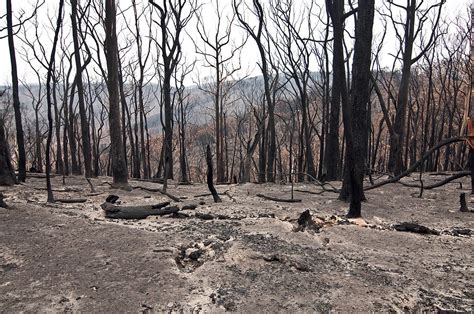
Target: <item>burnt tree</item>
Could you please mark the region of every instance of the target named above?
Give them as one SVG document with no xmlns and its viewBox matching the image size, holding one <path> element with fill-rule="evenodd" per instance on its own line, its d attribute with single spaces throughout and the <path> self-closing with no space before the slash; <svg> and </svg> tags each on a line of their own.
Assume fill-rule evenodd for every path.
<svg viewBox="0 0 474 314">
<path fill-rule="evenodd" d="M 350 100 L 352 108 L 347 105 L 343 107 L 343 112 L 344 132 L 346 140 L 346 168 L 347 173 L 344 179 L 349 181 L 349 185 L 351 194 L 351 199 L 348 217 L 360 217 L 361 213 L 361 202 L 364 198 L 363 187 L 363 179 L 365 174 L 366 164 L 366 158 L 368 135 L 368 105 L 370 97 L 369 89 L 371 57 L 372 32 L 374 16 L 374 0 L 360 0 L 358 7 L 358 16 L 356 22 L 354 52 L 354 56 L 352 68 L 352 84 Z"/>
<path fill-rule="evenodd" d="M 109 121 L 111 144 L 111 153 L 113 181 L 113 186 L 118 188 L 129 189 L 127 165 L 125 160 L 124 145 L 121 135 L 121 131 L 122 127 L 120 117 L 119 81 L 118 69 L 119 65 L 118 58 L 118 51 L 116 27 L 116 9 L 115 0 L 106 0 L 105 9 L 106 14 L 105 21 L 105 51 L 107 66 L 107 84 L 109 95 Z"/>
<path fill-rule="evenodd" d="M 24 182 L 26 178 L 26 157 L 24 139 L 24 135 L 22 123 L 22 118 L 19 95 L 19 88 L 17 68 L 16 53 L 14 41 L 14 31 L 12 7 L 11 0 L 6 0 L 6 7 L 7 10 L 6 15 L 7 23 L 8 41 L 11 67 L 12 83 L 12 88 L 13 104 L 15 117 L 16 133 L 16 137 L 18 149 L 18 180 Z"/>
</svg>

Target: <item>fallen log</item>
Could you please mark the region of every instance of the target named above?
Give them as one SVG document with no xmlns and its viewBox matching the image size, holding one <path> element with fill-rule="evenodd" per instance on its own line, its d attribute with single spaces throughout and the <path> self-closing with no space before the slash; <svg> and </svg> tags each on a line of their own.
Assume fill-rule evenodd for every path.
<svg viewBox="0 0 474 314">
<path fill-rule="evenodd" d="M 439 182 L 429 185 L 424 186 L 424 189 L 433 189 L 439 187 L 452 181 L 463 177 L 471 174 L 470 171 L 462 171 L 447 178 Z"/>
<path fill-rule="evenodd" d="M 440 235 L 440 232 L 434 229 L 432 229 L 414 222 L 404 222 L 402 223 L 393 225 L 392 227 L 397 231 L 406 232 L 411 232 L 421 234 L 423 234 Z"/>
<path fill-rule="evenodd" d="M 164 182 L 165 181 L 161 178 L 156 178 L 144 179 L 134 178 L 133 181 L 148 182 L 163 184 Z"/>
<path fill-rule="evenodd" d="M 209 213 L 195 213 L 194 217 L 203 220 L 241 220 L 244 218 L 242 217 L 234 217 L 223 214 L 218 214 L 214 215 Z"/>
<path fill-rule="evenodd" d="M 129 206 L 123 205 L 114 205 L 114 204 L 105 202 L 101 206 L 105 213 L 105 218 L 131 219 L 144 219 L 152 215 L 164 215 L 176 213 L 180 210 L 177 206 L 167 206 L 171 203 L 166 202 L 150 205 L 133 205 Z"/>
<path fill-rule="evenodd" d="M 422 185 L 408 183 L 399 181 L 398 183 L 402 184 L 403 186 L 417 188 L 422 188 L 425 190 L 433 189 L 439 187 L 440 187 L 457 179 L 467 176 L 468 176 L 472 173 L 469 171 L 461 171 L 445 179 L 430 185 L 426 185 L 420 186 Z"/>
<path fill-rule="evenodd" d="M 309 191 L 307 190 L 296 189 L 293 191 L 297 192 L 310 194 L 315 195 L 320 195 L 325 192 L 326 192 L 326 190 L 322 190 L 318 192 Z"/>
<path fill-rule="evenodd" d="M 212 220 L 216 218 L 215 216 L 207 213 L 197 213 L 196 212 L 195 217 L 203 220 Z"/>
<path fill-rule="evenodd" d="M 297 175 L 303 175 L 309 177 L 311 180 L 308 181 L 308 183 L 311 183 L 320 187 L 326 192 L 329 192 L 340 193 L 340 190 L 335 187 L 329 182 L 323 181 L 324 182 L 321 181 L 309 174 L 304 172 L 294 172 L 290 174 Z M 330 189 L 326 188 L 326 185 L 330 187 Z"/>
<path fill-rule="evenodd" d="M 55 202 L 64 203 L 83 203 L 87 202 L 87 199 L 80 198 L 76 199 L 72 198 L 70 199 L 54 199 Z"/>
<path fill-rule="evenodd" d="M 63 189 L 55 188 L 52 189 L 53 192 L 80 192 L 81 190 L 79 189 L 66 187 L 66 188 Z M 34 187 L 34 190 L 41 191 L 47 191 L 47 188 L 45 187 Z"/>
<path fill-rule="evenodd" d="M 196 195 L 192 196 L 195 198 L 203 197 L 207 197 L 212 196 L 212 193 L 205 193 Z M 226 195 L 226 193 L 230 190 L 227 190 L 223 192 L 218 192 L 218 195 Z"/>
<path fill-rule="evenodd" d="M 264 199 L 278 202 L 282 202 L 295 203 L 303 201 L 300 199 L 282 199 L 268 196 L 261 194 L 256 194 L 256 196 Z"/>
<path fill-rule="evenodd" d="M 399 175 L 394 177 L 374 184 L 363 189 L 366 191 L 374 189 L 382 186 L 388 184 L 397 182 L 404 177 L 416 170 L 419 166 L 423 164 L 426 159 L 434 152 L 438 150 L 442 147 L 449 144 L 457 142 L 464 141 L 464 137 L 460 136 L 446 139 L 440 142 L 436 145 L 428 150 L 422 157 L 409 168 L 403 172 Z"/>
<path fill-rule="evenodd" d="M 98 196 L 103 194 L 103 192 L 97 192 L 93 193 L 89 193 L 84 195 L 87 196 L 92 196 L 93 197 L 94 196 Z"/>
<path fill-rule="evenodd" d="M 181 200 L 180 198 L 173 195 L 158 188 L 149 188 L 141 186 L 136 186 L 131 188 L 136 189 L 141 189 L 150 192 L 157 192 L 166 196 L 172 200 L 176 202 L 181 202 Z"/>
<path fill-rule="evenodd" d="M 197 206 L 196 204 L 187 204 L 189 205 L 184 205 L 181 210 L 194 210 L 198 207 Z"/>
</svg>

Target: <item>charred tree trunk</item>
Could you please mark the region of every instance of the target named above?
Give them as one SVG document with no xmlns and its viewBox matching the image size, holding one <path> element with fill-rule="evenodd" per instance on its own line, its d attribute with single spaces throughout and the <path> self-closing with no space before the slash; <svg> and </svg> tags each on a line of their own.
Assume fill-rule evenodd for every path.
<svg viewBox="0 0 474 314">
<path fill-rule="evenodd" d="M 374 14 L 374 0 L 360 0 L 358 8 L 358 16 L 355 33 L 356 37 L 354 49 L 354 57 L 352 69 L 352 90 L 351 97 L 352 109 L 345 105 L 344 112 L 344 123 L 346 139 L 346 156 L 348 176 L 344 177 L 350 181 L 351 200 L 348 217 L 361 217 L 361 202 L 364 198 L 363 185 L 363 181 L 366 167 L 367 139 L 367 123 L 368 105 L 370 98 L 369 89 L 371 58 L 371 51 L 372 33 Z"/>
<path fill-rule="evenodd" d="M 92 165 L 91 146 L 90 141 L 89 124 L 86 113 L 84 97 L 84 89 L 82 77 L 81 55 L 78 37 L 77 14 L 77 0 L 71 0 L 71 11 L 72 35 L 75 54 L 76 75 L 75 80 L 77 84 L 78 98 L 82 144 L 82 149 L 85 171 L 85 175 L 88 179 L 93 176 Z"/>
<path fill-rule="evenodd" d="M 61 126 L 60 115 L 60 108 L 58 108 L 57 95 L 56 88 L 58 80 L 53 73 L 52 84 L 52 97 L 54 112 L 55 127 L 56 147 L 56 173 L 62 175 L 64 172 L 64 164 L 62 154 L 62 146 L 60 132 Z"/>
<path fill-rule="evenodd" d="M 75 94 L 76 82 L 75 79 L 71 88 L 71 92 L 69 106 L 69 115 L 67 127 L 70 148 L 71 162 L 71 170 L 73 175 L 81 175 L 81 170 L 77 160 L 77 146 L 75 132 L 75 125 L 74 100 Z"/>
<path fill-rule="evenodd" d="M 54 197 L 53 195 L 50 177 L 51 173 L 51 168 L 50 155 L 53 126 L 52 108 L 53 104 L 52 94 L 52 90 L 51 82 L 53 78 L 53 74 L 55 65 L 55 57 L 58 38 L 62 23 L 62 14 L 63 10 L 64 0 L 60 0 L 59 5 L 58 14 L 55 32 L 52 49 L 49 62 L 47 77 L 47 83 L 46 87 L 47 91 L 48 124 L 48 134 L 46 148 L 46 173 L 47 195 L 47 202 L 54 202 Z"/>
<path fill-rule="evenodd" d="M 42 173 L 43 171 L 43 167 L 42 148 L 42 135 L 40 131 L 39 120 L 39 116 L 38 109 L 36 109 L 35 112 L 35 144 L 36 168 L 38 172 Z"/>
<path fill-rule="evenodd" d="M 13 102 L 16 130 L 16 137 L 18 149 L 18 181 L 24 182 L 26 178 L 26 158 L 22 120 L 20 101 L 19 97 L 18 76 L 17 71 L 16 52 L 14 42 L 13 17 L 11 0 L 7 0 L 6 3 L 7 32 L 11 65 Z"/>
<path fill-rule="evenodd" d="M 213 181 L 213 172 L 212 157 L 211 150 L 209 145 L 207 145 L 206 153 L 207 171 L 207 184 L 210 191 L 213 197 L 215 203 L 218 203 L 222 202 L 214 186 Z"/>
<path fill-rule="evenodd" d="M 112 171 L 113 173 L 113 184 L 115 187 L 129 189 L 127 167 L 124 156 L 124 144 L 121 137 L 121 131 L 120 110 L 118 66 L 118 50 L 116 30 L 116 11 L 115 0 L 106 0 L 105 8 L 106 13 L 105 24 L 106 35 L 105 42 L 105 48 L 108 73 L 107 74 L 108 78 L 107 83 L 109 95 L 109 120 L 111 144 Z"/>
<path fill-rule="evenodd" d="M 326 6 L 332 21 L 333 29 L 333 72 L 331 96 L 329 120 L 329 131 L 326 144 L 325 160 L 326 176 L 326 180 L 334 180 L 338 179 L 340 175 L 339 166 L 339 159 L 340 153 L 339 144 L 339 129 L 341 101 L 343 106 L 347 103 L 346 78 L 344 65 L 343 30 L 344 0 L 326 0 Z"/>
<path fill-rule="evenodd" d="M 11 157 L 9 149 L 7 140 L 5 134 L 4 126 L 4 122 L 2 118 L 0 118 L 0 185 L 4 186 L 7 185 L 7 186 L 15 184 L 16 182 L 15 174 L 14 169 L 11 163 Z"/>
</svg>

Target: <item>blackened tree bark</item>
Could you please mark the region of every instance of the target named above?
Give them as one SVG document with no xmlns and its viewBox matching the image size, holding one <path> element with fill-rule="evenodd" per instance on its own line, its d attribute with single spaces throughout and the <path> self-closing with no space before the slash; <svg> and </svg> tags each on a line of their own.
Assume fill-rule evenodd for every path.
<svg viewBox="0 0 474 314">
<path fill-rule="evenodd" d="M 118 188 L 129 189 L 127 167 L 125 160 L 124 149 L 124 144 L 121 136 L 120 103 L 119 95 L 118 56 L 118 50 L 116 30 L 116 9 L 115 0 L 106 0 L 105 9 L 106 13 L 105 24 L 105 52 L 107 64 L 107 84 L 109 96 L 109 121 L 111 144 L 110 152 L 112 163 L 113 186 Z"/>
<path fill-rule="evenodd" d="M 16 183 L 15 173 L 11 161 L 11 157 L 9 149 L 7 140 L 5 135 L 4 124 L 3 118 L 0 117 L 0 185 L 5 186 L 5 185 L 9 186 Z"/>
<path fill-rule="evenodd" d="M 471 30 L 470 53 L 470 57 L 471 86 L 469 116 L 470 119 L 469 123 L 471 123 L 471 128 L 473 127 L 474 115 L 474 101 L 473 103 L 474 97 L 474 80 L 473 76 L 474 72 L 474 36 L 473 38 L 474 30 L 473 26 L 474 24 L 474 6 L 471 6 Z M 471 194 L 474 194 L 474 149 L 471 145 L 469 148 L 469 156 L 471 176 Z"/>
<path fill-rule="evenodd" d="M 46 172 L 47 194 L 47 202 L 54 202 L 54 198 L 52 190 L 50 175 L 51 173 L 51 167 L 50 156 L 53 127 L 52 106 L 53 106 L 52 85 L 52 81 L 54 77 L 55 62 L 55 58 L 58 39 L 60 31 L 62 24 L 62 14 L 63 10 L 64 0 L 60 0 L 59 3 L 58 14 L 52 48 L 48 65 L 48 69 L 46 86 L 47 98 L 48 120 L 48 132 L 46 148 Z"/>
<path fill-rule="evenodd" d="M 329 123 L 329 131 L 326 146 L 325 156 L 331 156 L 324 160 L 325 164 L 327 180 L 337 180 L 340 174 L 339 167 L 339 131 L 341 100 L 344 107 L 347 103 L 347 94 L 346 79 L 344 63 L 344 56 L 343 37 L 344 28 L 343 24 L 344 20 L 344 0 L 326 0 L 326 4 L 327 10 L 331 18 L 333 29 L 333 71 L 331 97 Z"/>
<path fill-rule="evenodd" d="M 214 186 L 213 181 L 213 172 L 212 157 L 211 150 L 209 145 L 207 145 L 206 153 L 207 173 L 207 184 L 210 191 L 213 197 L 215 203 L 218 203 L 222 202 Z"/>
<path fill-rule="evenodd" d="M 351 199 L 348 217 L 360 217 L 361 213 L 361 202 L 364 198 L 363 187 L 363 179 L 365 174 L 368 134 L 368 121 L 367 117 L 368 111 L 368 105 L 370 97 L 369 88 L 370 77 L 372 32 L 374 15 L 374 0 L 359 0 L 358 11 L 358 17 L 356 23 L 353 66 L 352 67 L 352 78 L 351 99 L 352 109 L 347 105 L 343 107 L 343 115 L 346 144 L 346 161 L 347 165 L 346 169 L 350 174 L 344 178 L 350 181 Z"/>
<path fill-rule="evenodd" d="M 66 125 L 68 136 L 69 137 L 68 141 L 70 146 L 71 164 L 71 171 L 73 175 L 81 175 L 81 169 L 77 159 L 77 148 L 75 128 L 75 118 L 74 101 L 76 85 L 75 79 L 71 88 L 71 92 L 69 101 L 68 116 L 68 120 Z M 65 113 L 66 115 L 66 110 Z"/>
<path fill-rule="evenodd" d="M 85 107 L 84 94 L 84 88 L 82 78 L 81 54 L 78 37 L 77 12 L 77 0 L 71 0 L 71 12 L 72 34 L 75 54 L 76 76 L 76 80 L 78 95 L 78 99 L 81 128 L 82 146 L 82 151 L 84 159 L 85 175 L 88 178 L 93 176 L 90 139 L 89 128 L 89 121 L 88 121 Z"/>
<path fill-rule="evenodd" d="M 10 56 L 12 80 L 12 88 L 13 104 L 15 116 L 16 132 L 16 137 L 18 149 L 18 181 L 24 182 L 26 178 L 26 157 L 24 141 L 24 135 L 23 131 L 21 109 L 19 96 L 18 77 L 17 71 L 16 52 L 14 42 L 13 19 L 11 0 L 6 1 L 7 14 L 6 12 L 7 24 L 8 40 Z"/>
</svg>

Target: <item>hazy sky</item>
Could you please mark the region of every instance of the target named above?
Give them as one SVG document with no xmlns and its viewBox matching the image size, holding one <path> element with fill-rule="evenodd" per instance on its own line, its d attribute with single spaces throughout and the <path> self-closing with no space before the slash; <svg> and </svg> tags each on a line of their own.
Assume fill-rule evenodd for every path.
<svg viewBox="0 0 474 314">
<path fill-rule="evenodd" d="M 0 40 L 0 60 L 2 60 L 2 70 L 0 73 L 0 85 L 7 84 L 10 80 L 10 65 L 7 38 Z M 255 62 L 258 61 L 258 55 L 253 42 L 250 38 L 243 52 L 243 59 L 244 67 L 253 74 L 258 74 L 258 69 Z M 443 15 L 451 17 L 461 14 L 467 16 L 468 7 L 471 2 L 468 0 L 447 0 L 445 6 Z M 46 5 L 40 10 L 40 22 L 46 20 L 48 15 L 55 16 L 56 12 L 53 10 L 57 5 L 58 0 L 46 0 Z M 28 65 L 18 55 L 17 59 L 18 63 L 19 77 L 29 81 L 34 80 Z M 28 8 L 31 8 L 31 3 L 35 0 L 13 0 L 13 8 L 16 16 L 22 7 L 27 11 L 25 15 L 29 14 Z M 206 20 L 206 26 L 213 25 L 215 13 L 211 6 L 203 6 L 203 14 Z M 194 59 L 195 55 L 192 41 L 188 39 L 185 34 L 184 43 L 184 50 L 189 60 Z M 198 38 L 195 28 L 196 22 L 192 20 L 187 28 L 187 32 L 194 38 Z M 231 0 L 218 0 L 220 6 L 230 8 Z M 207 70 L 198 62 L 196 70 L 204 76 Z M 3 16 L 5 12 L 5 1 L 1 1 L 0 8 L 0 16 Z M 235 29 L 236 40 L 238 43 L 242 36 L 241 30 Z M 130 5 L 130 1 L 126 0 L 120 0 L 120 7 L 126 7 Z M 387 47 L 394 42 L 394 37 L 388 36 L 385 41 L 387 42 Z M 317 0 L 314 2 L 321 6 L 324 6 L 324 0 Z M 377 33 L 377 29 L 381 25 L 377 22 L 374 28 L 374 33 Z M 20 49 L 21 42 L 16 39 L 17 50 Z M 376 6 L 381 6 L 382 0 L 376 0 Z M 1 22 L 2 26 L 6 25 L 6 20 L 2 18 Z M 191 83 L 195 78 L 190 77 L 187 82 Z M 269 0 L 262 0 L 262 3 L 268 4 Z M 66 19 L 69 20 L 69 12 L 66 12 Z M 141 31 L 145 33 L 146 29 Z M 433 0 L 425 0 L 429 2 Z M 65 8 L 69 9 L 69 5 Z M 299 4 L 299 1 L 294 2 Z M 133 13 L 130 13 L 131 18 Z M 0 34 L 3 36 L 7 34 Z"/>
</svg>

